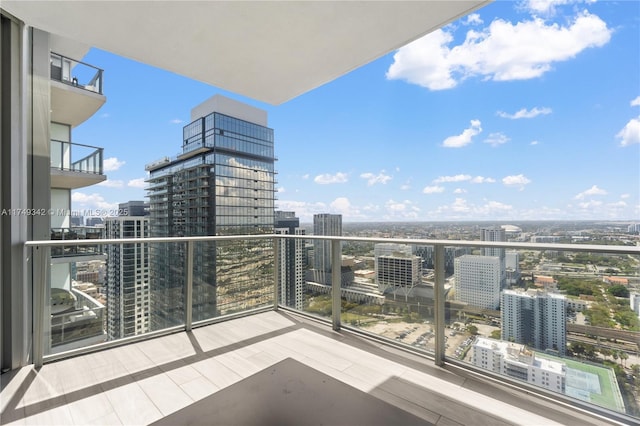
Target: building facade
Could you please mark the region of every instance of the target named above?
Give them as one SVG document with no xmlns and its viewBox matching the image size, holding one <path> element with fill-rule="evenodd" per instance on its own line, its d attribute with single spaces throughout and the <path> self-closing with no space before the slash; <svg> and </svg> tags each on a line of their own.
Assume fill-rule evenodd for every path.
<svg viewBox="0 0 640 426">
<path fill-rule="evenodd" d="M 502 277 L 502 272 L 500 258 L 495 256 L 487 256 L 463 255 L 455 260 L 455 299 L 476 307 L 493 310 L 498 309 L 500 302 L 500 296 Z"/>
<path fill-rule="evenodd" d="M 304 240 L 300 239 L 279 239 L 277 241 L 280 246 L 279 271 L 279 277 L 278 281 L 280 302 L 288 306 L 299 310 L 303 310 L 304 276 Z M 300 227 L 299 218 L 295 217 L 295 212 L 275 211 L 275 226 L 274 233 L 288 235 L 305 235 L 305 230 Z"/>
<path fill-rule="evenodd" d="M 217 95 L 192 109 L 192 122 L 183 128 L 182 153 L 173 159 L 166 157 L 147 165 L 150 209 L 150 232 L 152 237 L 265 234 L 274 233 L 274 131 L 267 127 L 266 111 Z M 273 259 L 271 242 L 264 240 L 249 240 L 241 242 L 205 243 L 194 244 L 193 281 L 193 321 L 206 319 L 240 310 L 264 305 L 272 300 L 272 293 L 268 288 L 273 279 Z M 153 330 L 179 324 L 184 318 L 182 298 L 186 277 L 185 265 L 187 252 L 185 244 L 151 244 L 152 323 Z"/>
<path fill-rule="evenodd" d="M 391 290 L 397 293 L 407 296 L 412 288 L 420 284 L 422 275 L 422 258 L 418 256 L 413 255 L 413 250 L 410 245 L 389 243 L 382 243 L 374 245 L 375 265 L 375 276 L 379 291 L 384 292 Z"/>
<path fill-rule="evenodd" d="M 519 344 L 480 337 L 473 344 L 472 362 L 477 367 L 514 378 L 559 393 L 565 393 L 566 385 L 567 367 L 564 363 L 543 358 L 537 358 L 534 352 Z"/>
<path fill-rule="evenodd" d="M 321 240 L 313 240 L 314 252 L 314 258 L 312 275 L 311 280 L 322 284 L 331 285 L 331 267 L 332 263 L 331 256 L 331 241 Z M 324 213 L 322 214 L 314 214 L 313 223 L 314 230 L 313 234 L 319 236 L 342 236 L 342 215 Z"/>
<path fill-rule="evenodd" d="M 143 243 L 138 244 L 128 243 L 126 244 L 110 244 L 106 246 L 107 258 L 107 277 L 105 286 L 107 295 L 107 333 L 110 340 L 146 333 L 150 330 L 150 289 L 149 282 L 150 271 L 149 244 Z M 126 216 L 108 217 L 105 221 L 106 238 L 111 239 L 134 238 L 149 238 L 149 217 L 144 215 L 138 216 Z M 128 210 L 125 203 L 120 205 L 120 211 L 131 213 L 145 213 L 144 205 L 138 210 Z"/>
<path fill-rule="evenodd" d="M 501 295 L 501 339 L 523 344 L 541 350 L 552 350 L 561 355 L 566 355 L 566 321 L 567 301 L 564 295 L 531 289 L 527 291 L 519 290 L 504 290 Z"/>
</svg>

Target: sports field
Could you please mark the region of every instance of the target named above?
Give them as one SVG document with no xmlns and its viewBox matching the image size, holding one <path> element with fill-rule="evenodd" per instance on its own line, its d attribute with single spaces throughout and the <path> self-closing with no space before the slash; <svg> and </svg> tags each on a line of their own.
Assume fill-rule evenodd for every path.
<svg viewBox="0 0 640 426">
<path fill-rule="evenodd" d="M 589 402 L 596 405 L 620 412 L 625 412 L 624 404 L 620 390 L 613 369 L 608 367 L 592 365 L 567 358 L 561 358 L 538 352 L 536 352 L 536 357 L 549 359 L 567 364 L 567 376 L 565 392 L 566 395 Z"/>
</svg>

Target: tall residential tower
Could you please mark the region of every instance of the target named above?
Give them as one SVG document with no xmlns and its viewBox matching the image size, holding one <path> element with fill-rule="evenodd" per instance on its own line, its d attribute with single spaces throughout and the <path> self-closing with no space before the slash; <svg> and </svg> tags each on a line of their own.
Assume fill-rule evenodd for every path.
<svg viewBox="0 0 640 426">
<path fill-rule="evenodd" d="M 166 157 L 147 165 L 150 203 L 150 232 L 152 237 L 183 236 L 200 236 L 274 233 L 274 131 L 267 127 L 267 112 L 222 96 L 216 95 L 194 108 L 191 113 L 192 122 L 183 128 L 182 153 L 173 159 Z M 273 260 L 271 242 L 265 240 L 241 241 L 198 243 L 194 245 L 193 280 L 193 319 L 197 321 L 252 307 L 262 306 L 273 300 L 269 286 L 273 279 Z M 184 318 L 182 298 L 186 279 L 186 244 L 151 244 L 152 325 L 152 330 L 179 324 Z"/>
</svg>

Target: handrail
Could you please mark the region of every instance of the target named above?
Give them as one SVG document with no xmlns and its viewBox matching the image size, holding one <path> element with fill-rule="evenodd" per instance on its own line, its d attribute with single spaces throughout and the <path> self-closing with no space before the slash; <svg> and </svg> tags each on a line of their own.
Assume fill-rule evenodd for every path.
<svg viewBox="0 0 640 426">
<path fill-rule="evenodd" d="M 51 51 L 52 64 L 51 62 L 51 79 L 56 81 L 86 90 L 94 93 L 103 94 L 103 88 L 102 79 L 104 70 L 87 63 L 73 59 Z M 75 74 L 72 76 L 72 70 L 76 65 L 81 65 L 80 70 L 75 69 Z M 58 65 L 53 63 L 53 58 L 59 58 L 60 64 Z M 88 68 L 90 75 L 86 76 L 87 72 L 82 73 L 84 67 Z M 82 75 L 78 79 L 78 70 Z M 65 61 L 70 65 L 65 68 Z M 73 68 L 70 64 L 74 64 Z"/>
<path fill-rule="evenodd" d="M 98 239 L 87 241 L 78 241 L 77 245 L 91 244 L 153 243 L 172 242 L 243 240 L 268 239 L 299 239 L 304 240 L 347 241 L 377 243 L 395 243 L 411 245 L 418 245 L 468 247 L 487 247 L 513 249 L 548 250 L 583 252 L 595 252 L 613 254 L 640 254 L 640 246 L 625 246 L 609 245 L 546 243 L 501 242 L 472 240 L 443 240 L 384 238 L 304 235 L 274 234 L 201 236 L 179 237 L 160 237 L 138 238 L 108 239 Z M 49 240 L 33 240 L 25 242 L 25 246 L 31 247 L 38 246 L 48 246 L 65 245 L 58 242 Z"/>
</svg>

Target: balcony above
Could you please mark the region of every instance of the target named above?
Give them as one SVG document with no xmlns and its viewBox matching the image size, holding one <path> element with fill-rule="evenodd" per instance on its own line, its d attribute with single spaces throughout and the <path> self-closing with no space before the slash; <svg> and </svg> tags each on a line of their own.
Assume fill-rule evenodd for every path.
<svg viewBox="0 0 640 426">
<path fill-rule="evenodd" d="M 51 121 L 60 123 L 69 124 L 74 127 L 85 121 L 97 112 L 106 101 L 102 91 L 103 70 L 88 64 L 74 60 L 52 52 L 51 57 Z"/>
<path fill-rule="evenodd" d="M 164 69 L 238 94 L 274 104 L 278 104 L 326 83 L 407 43 L 485 5 L 489 1 L 327 2 L 318 1 L 274 2 L 252 2 L 249 8 L 245 2 L 119 2 L 116 7 L 109 2 L 36 2 L 3 0 L 3 8 L 30 25 L 144 63 Z"/>
<path fill-rule="evenodd" d="M 103 172 L 103 148 L 55 140 L 51 140 L 51 188 L 75 189 L 94 185 L 107 179 Z"/>
<path fill-rule="evenodd" d="M 74 244 L 67 246 L 60 246 L 52 247 L 51 252 L 52 263 L 66 263 L 72 261 L 84 261 L 98 259 L 104 259 L 105 257 L 102 250 L 102 246 L 98 244 L 94 245 L 79 245 Z M 98 239 L 102 238 L 104 233 L 104 228 L 96 227 L 89 227 L 79 226 L 81 227 L 59 228 L 51 228 L 51 240 L 67 240 L 75 242 L 79 240 Z"/>
</svg>

